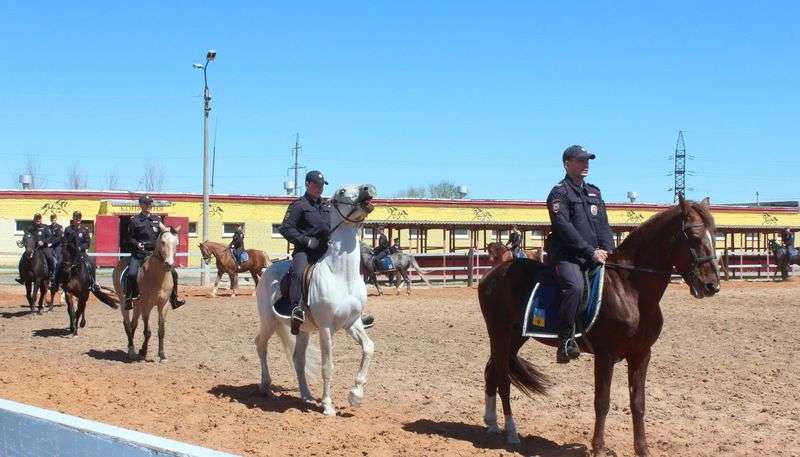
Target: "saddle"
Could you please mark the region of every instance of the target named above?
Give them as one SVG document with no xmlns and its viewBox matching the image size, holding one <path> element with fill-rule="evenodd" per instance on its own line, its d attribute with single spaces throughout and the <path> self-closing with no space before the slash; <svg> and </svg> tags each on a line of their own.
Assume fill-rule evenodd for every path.
<svg viewBox="0 0 800 457">
<path fill-rule="evenodd" d="M 558 337 L 559 312 L 561 301 L 561 290 L 555 278 L 553 267 L 549 266 L 540 271 L 536 277 L 531 279 L 536 282 L 526 304 L 524 322 L 522 330 L 522 336 L 551 339 Z M 575 337 L 579 337 L 590 331 L 595 322 L 600 311 L 605 269 L 605 265 L 600 265 L 584 273 L 584 292 L 577 312 Z"/>
<path fill-rule="evenodd" d="M 390 272 L 395 270 L 394 264 L 390 256 L 388 255 L 377 261 L 375 263 L 379 272 Z"/>
<path fill-rule="evenodd" d="M 295 297 L 291 296 L 291 279 L 294 273 L 294 269 L 290 266 L 283 275 L 279 284 L 279 288 L 281 297 L 274 303 L 273 307 L 278 314 L 285 317 L 290 317 L 292 307 L 291 304 L 295 301 Z M 308 302 L 308 290 L 311 278 L 317 263 L 307 266 L 301 277 L 301 293 L 300 304 L 306 312 L 309 311 Z"/>
</svg>

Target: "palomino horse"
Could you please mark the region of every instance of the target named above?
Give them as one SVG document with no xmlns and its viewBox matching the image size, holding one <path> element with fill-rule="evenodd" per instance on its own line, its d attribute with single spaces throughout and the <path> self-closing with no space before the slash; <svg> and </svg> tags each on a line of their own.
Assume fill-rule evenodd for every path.
<svg viewBox="0 0 800 457">
<path fill-rule="evenodd" d="M 377 279 L 378 274 L 390 274 L 390 282 L 392 282 L 391 274 L 394 274 L 394 279 L 396 294 L 399 295 L 399 287 L 401 279 L 406 282 L 406 290 L 408 296 L 411 292 L 411 282 L 408 273 L 411 268 L 415 269 L 417 273 L 426 285 L 430 286 L 429 282 L 422 272 L 414 257 L 413 256 L 402 252 L 398 252 L 389 255 L 396 270 L 389 272 L 376 271 L 374 259 L 374 255 L 371 247 L 361 242 L 361 266 L 365 274 L 366 282 L 372 282 L 380 295 L 384 295 Z"/>
<path fill-rule="evenodd" d="M 211 293 L 212 297 L 216 296 L 218 285 L 222 276 L 226 273 L 229 277 L 231 292 L 231 296 L 235 296 L 238 285 L 238 278 L 237 274 L 241 272 L 249 272 L 253 279 L 255 286 L 257 287 L 261 273 L 265 267 L 269 266 L 271 263 L 268 257 L 263 251 L 252 249 L 246 251 L 249 256 L 248 260 L 239 264 L 236 262 L 227 245 L 206 240 L 198 245 L 201 251 L 203 261 L 208 264 L 213 254 L 216 261 L 217 269 L 217 277 Z M 255 296 L 255 288 L 253 294 Z"/>
<path fill-rule="evenodd" d="M 26 296 L 31 312 L 34 312 L 35 302 L 38 301 L 38 314 L 42 314 L 44 300 L 48 289 L 49 281 L 47 260 L 43 249 L 37 246 L 36 241 L 32 235 L 26 233 L 22 240 L 17 242 L 20 247 L 24 247 L 25 251 L 19 265 L 19 271 L 20 277 L 24 282 L 26 289 Z M 52 311 L 53 307 L 53 295 L 52 292 L 48 304 L 48 311 Z"/>
<path fill-rule="evenodd" d="M 503 243 L 497 242 L 493 242 L 486 245 L 486 249 L 489 259 L 489 261 L 492 265 L 496 265 L 513 258 L 513 252 Z M 544 251 L 541 249 L 535 249 L 533 250 L 523 250 L 523 251 L 528 259 L 535 260 L 539 262 L 543 262 Z"/>
<path fill-rule="evenodd" d="M 77 337 L 79 325 L 82 329 L 86 325 L 85 314 L 86 304 L 90 293 L 103 303 L 115 309 L 118 307 L 119 303 L 112 294 L 98 288 L 92 289 L 90 285 L 94 284 L 95 274 L 94 266 L 87 256 L 74 251 L 70 246 L 63 248 L 63 266 L 61 282 L 61 287 L 65 293 L 65 298 L 70 324 L 70 332 Z M 72 299 L 77 299 L 77 312 Z"/>
<path fill-rule="evenodd" d="M 336 414 L 331 398 L 333 334 L 344 327 L 362 349 L 360 368 L 355 377 L 355 385 L 350 391 L 348 399 L 351 406 L 356 407 L 361 404 L 374 347 L 363 326 L 361 318 L 362 311 L 367 299 L 366 287 L 360 275 L 360 244 L 357 237 L 358 228 L 374 207 L 371 202 L 377 193 L 372 185 L 349 185 L 337 190 L 331 200 L 331 233 L 327 251 L 313 269 L 307 291 L 309 309 L 295 342 L 289 332 L 289 319 L 277 314 L 272 305 L 280 298 L 281 268 L 281 262 L 275 263 L 265 271 L 257 289 L 257 304 L 261 321 L 260 332 L 255 341 L 261 364 L 261 376 L 260 391 L 270 394 L 271 380 L 267 363 L 267 347 L 270 337 L 277 331 L 287 355 L 293 352 L 293 359 L 302 400 L 311 402 L 313 398 L 308 386 L 305 374 L 306 353 L 310 331 L 319 331 L 323 384 L 322 402 L 325 416 L 332 416 Z"/>
<path fill-rule="evenodd" d="M 634 445 L 636 455 L 648 455 L 644 425 L 645 403 L 645 382 L 652 346 L 658 338 L 663 322 L 659 303 L 669 283 L 673 269 L 683 277 L 693 297 L 700 298 L 712 296 L 719 291 L 719 276 L 714 244 L 715 226 L 707 198 L 701 203 L 690 203 L 681 196 L 679 204 L 654 216 L 631 233 L 607 259 L 601 309 L 591 332 L 580 339 L 581 349 L 594 354 L 595 393 L 594 405 L 596 417 L 592 447 L 596 454 L 605 456 L 604 433 L 614 363 L 622 359 L 627 359 L 631 414 L 633 421 Z M 496 413 L 496 392 L 500 392 L 505 420 L 507 441 L 513 444 L 519 441 L 511 409 L 509 394 L 511 382 L 527 394 L 545 392 L 543 375 L 532 365 L 516 354 L 528 338 L 521 336 L 526 302 L 532 290 L 536 275 L 545 268 L 539 263 L 523 259 L 504 263 L 491 270 L 479 284 L 479 301 L 489 334 L 491 355 L 485 370 L 485 422 L 490 432 L 498 432 Z M 555 340 L 539 340 L 548 345 L 556 345 Z"/>
<path fill-rule="evenodd" d="M 173 287 L 172 271 L 175 261 L 175 256 L 179 240 L 177 235 L 180 227 L 162 231 L 159 235 L 156 242 L 154 253 L 146 258 L 140 267 L 137 278 L 139 295 L 133 304 L 133 318 L 124 305 L 120 307 L 123 319 L 123 323 L 128 341 L 127 354 L 130 359 L 135 359 L 137 354 L 134 350 L 133 339 L 140 314 L 144 325 L 143 335 L 144 339 L 138 356 L 146 359 L 151 332 L 149 326 L 149 315 L 154 307 L 158 307 L 158 355 L 160 363 L 166 361 L 164 350 L 165 320 L 168 307 L 166 305 L 170 297 Z M 115 267 L 113 273 L 114 286 L 121 303 L 125 303 L 125 290 L 121 279 L 128 265 L 128 259 L 121 259 Z"/>
<path fill-rule="evenodd" d="M 800 265 L 800 255 L 791 256 L 789 251 L 785 246 L 778 244 L 774 239 L 769 241 L 769 248 L 775 259 L 775 263 L 778 267 L 773 275 L 773 280 L 779 271 L 780 271 L 783 280 L 788 279 L 789 268 L 791 264 Z"/>
</svg>

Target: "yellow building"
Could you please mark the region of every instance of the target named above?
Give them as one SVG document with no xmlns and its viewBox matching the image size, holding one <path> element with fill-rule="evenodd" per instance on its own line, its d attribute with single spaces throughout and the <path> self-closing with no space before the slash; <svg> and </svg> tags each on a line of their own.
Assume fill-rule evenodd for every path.
<svg viewBox="0 0 800 457">
<path fill-rule="evenodd" d="M 404 199 L 377 199 L 375 210 L 370 216 L 363 230 L 364 240 L 372 243 L 375 227 L 384 226 L 390 239 L 399 237 L 402 247 L 412 252 L 463 252 L 471 246 L 482 248 L 491 241 L 506 241 L 508 231 L 514 224 L 523 232 L 525 247 L 540 247 L 549 229 L 549 216 L 544 202 L 535 201 Z M 29 224 L 34 213 L 42 213 L 46 223 L 50 214 L 58 215 L 60 223 L 66 226 L 74 210 L 81 210 L 85 222 L 93 227 L 94 239 L 91 250 L 102 253 L 118 253 L 130 217 L 139 212 L 137 200 L 141 193 L 118 192 L 30 190 L 0 190 L 0 262 L 5 266 L 15 265 L 21 250 L 16 244 Z M 211 240 L 228 242 L 237 224 L 244 224 L 246 247 L 264 250 L 272 257 L 283 257 L 288 251 L 288 245 L 277 231 L 292 197 L 279 196 L 212 195 L 211 200 L 209 235 Z M 768 239 L 773 238 L 782 227 L 800 228 L 800 211 L 795 207 L 752 207 L 712 206 L 717 225 L 717 249 L 764 249 Z M 182 226 L 181 251 L 197 254 L 198 233 L 202 233 L 202 199 L 200 194 L 152 193 L 155 203 L 153 212 L 167 217 L 168 224 Z M 608 205 L 609 219 L 619 241 L 633 228 L 668 205 L 622 203 Z M 98 257 L 98 265 L 111 265 L 117 260 L 113 257 Z M 189 259 L 189 266 L 197 266 L 201 260 L 196 256 Z"/>
</svg>

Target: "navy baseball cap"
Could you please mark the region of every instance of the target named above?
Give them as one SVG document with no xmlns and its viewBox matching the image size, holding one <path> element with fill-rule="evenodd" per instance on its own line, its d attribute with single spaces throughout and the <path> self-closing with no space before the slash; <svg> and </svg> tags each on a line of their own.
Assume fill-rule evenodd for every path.
<svg viewBox="0 0 800 457">
<path fill-rule="evenodd" d="M 305 178 L 306 182 L 313 182 L 319 184 L 325 184 L 325 185 L 329 184 L 324 178 L 323 174 L 319 171 L 313 170 L 307 173 Z"/>
<path fill-rule="evenodd" d="M 153 203 L 153 199 L 148 195 L 144 195 L 139 197 L 139 204 L 151 204 Z"/>
<path fill-rule="evenodd" d="M 563 153 L 562 158 L 562 162 L 572 159 L 584 160 L 587 159 L 594 159 L 596 158 L 595 154 L 591 153 L 582 146 L 578 145 L 572 145 L 567 148 Z"/>
</svg>

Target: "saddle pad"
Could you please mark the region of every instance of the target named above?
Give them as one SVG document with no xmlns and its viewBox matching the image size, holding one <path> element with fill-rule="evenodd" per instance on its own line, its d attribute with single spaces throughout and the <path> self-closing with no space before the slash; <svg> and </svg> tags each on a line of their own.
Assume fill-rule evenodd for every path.
<svg viewBox="0 0 800 457">
<path fill-rule="evenodd" d="M 557 338 L 557 327 L 559 323 L 560 287 L 556 284 L 537 282 L 527 302 L 522 332 L 522 336 L 541 338 Z M 576 322 L 576 338 L 590 331 L 599 313 L 601 305 L 604 277 L 604 264 L 589 272 L 588 296 L 586 306 L 580 306 Z"/>
<path fill-rule="evenodd" d="M 277 281 L 272 284 L 273 288 L 277 288 L 277 299 L 273 306 L 275 313 L 283 317 L 289 317 L 289 313 L 291 312 L 290 303 L 288 295 L 290 281 L 289 272 L 293 263 L 288 259 L 274 262 L 265 270 L 270 272 Z"/>
<path fill-rule="evenodd" d="M 394 270 L 394 265 L 392 260 L 391 257 L 387 256 L 380 259 L 379 263 L 380 271 L 387 271 Z"/>
<path fill-rule="evenodd" d="M 239 263 L 244 263 L 248 261 L 249 259 L 249 254 L 245 251 L 243 251 L 240 256 Z"/>
</svg>

